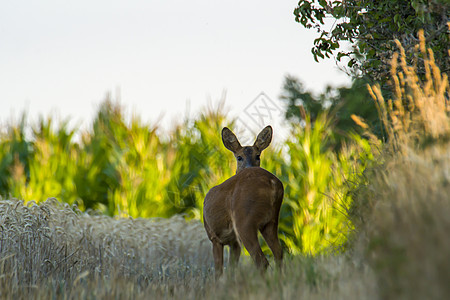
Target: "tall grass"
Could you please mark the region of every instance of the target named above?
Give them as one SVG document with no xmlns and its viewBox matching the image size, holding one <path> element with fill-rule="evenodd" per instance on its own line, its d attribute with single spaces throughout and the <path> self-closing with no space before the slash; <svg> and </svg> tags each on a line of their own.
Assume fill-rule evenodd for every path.
<svg viewBox="0 0 450 300">
<path fill-rule="evenodd" d="M 333 129 L 330 118 L 325 114 L 319 116 L 313 123 L 307 118 L 306 126 L 294 125 L 289 139 L 286 143 L 286 152 L 271 153 L 269 158 L 264 157 L 266 167 L 280 178 L 285 187 L 284 205 L 282 209 L 280 218 L 281 238 L 291 253 L 296 254 L 302 253 L 312 255 L 337 250 L 345 243 L 348 232 L 352 230 L 353 224 L 347 219 L 347 211 L 350 207 L 352 201 L 350 192 L 354 187 L 369 160 L 372 159 L 371 148 L 368 141 L 355 134 L 351 135 L 352 144 L 344 147 L 338 153 L 326 146 L 334 137 Z M 285 157 L 288 162 L 280 161 L 280 157 Z"/>
<path fill-rule="evenodd" d="M 399 43 L 399 53 L 393 56 L 392 67 L 394 98 L 386 101 L 377 86 L 369 87 L 376 103 L 385 128 L 387 143 L 383 155 L 379 159 L 382 163 L 367 173 L 368 183 L 366 187 L 360 189 L 354 203 L 355 219 L 359 232 L 356 252 L 367 260 L 374 269 L 382 298 L 399 299 L 446 299 L 450 294 L 449 282 L 450 274 L 450 240 L 447 235 L 450 230 L 450 123 L 449 83 L 446 74 L 441 73 L 434 62 L 433 53 L 425 48 L 425 39 L 421 31 L 417 56 L 426 71 L 425 79 L 418 78 L 415 71 L 417 66 L 406 66 L 404 52 Z"/>
<path fill-rule="evenodd" d="M 394 150 L 404 153 L 410 149 L 414 150 L 418 147 L 423 147 L 438 140 L 445 142 L 449 140 L 450 126 L 449 122 L 450 104 L 448 98 L 449 85 L 447 74 L 441 73 L 435 62 L 433 53 L 430 49 L 426 49 L 424 33 L 420 30 L 419 35 L 420 44 L 416 48 L 416 63 L 412 66 L 407 65 L 405 52 L 400 43 L 396 41 L 399 51 L 393 54 L 391 67 L 392 87 L 394 94 L 394 99 L 385 100 L 379 86 L 368 87 L 371 94 L 375 101 L 389 141 L 388 145 Z M 420 60 L 426 73 L 424 79 L 418 78 L 416 71 Z"/>
</svg>

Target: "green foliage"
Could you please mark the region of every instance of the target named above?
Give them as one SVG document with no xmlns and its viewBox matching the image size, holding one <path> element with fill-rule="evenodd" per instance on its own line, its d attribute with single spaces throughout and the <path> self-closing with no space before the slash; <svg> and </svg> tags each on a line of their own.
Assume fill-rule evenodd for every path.
<svg viewBox="0 0 450 300">
<path fill-rule="evenodd" d="M 417 39 L 416 35 L 419 29 L 424 29 L 426 39 L 435 54 L 437 63 L 444 72 L 448 72 L 450 68 L 450 63 L 448 59 L 447 47 L 450 42 L 448 33 L 447 24 L 450 14 L 450 2 L 446 0 L 404 0 L 398 1 L 384 0 L 380 1 L 360 0 L 330 1 L 318 0 L 300 0 L 294 11 L 295 19 L 306 28 L 315 28 L 319 35 L 314 41 L 314 45 L 311 51 L 316 61 L 334 55 L 339 62 L 344 57 L 349 58 L 348 67 L 355 72 L 366 74 L 376 80 L 385 81 L 389 74 L 389 61 L 396 48 L 394 40 L 398 38 L 408 54 L 408 61 L 412 62 L 416 59 L 413 52 Z M 325 24 L 325 19 L 330 17 L 336 20 L 331 30 Z M 344 42 L 350 42 L 355 46 L 349 51 L 340 48 Z M 419 75 L 424 73 L 422 69 Z"/>
<path fill-rule="evenodd" d="M 0 171 L 2 176 L 0 176 L 0 195 L 7 196 L 8 191 L 10 190 L 9 179 L 10 177 L 19 176 L 24 176 L 25 179 L 29 177 L 29 168 L 28 163 L 31 153 L 31 143 L 25 138 L 25 131 L 27 126 L 26 121 L 26 115 L 22 114 L 20 121 L 14 126 L 8 126 L 6 132 L 2 132 L 0 143 Z M 13 166 L 17 166 L 17 168 L 13 168 Z"/>
<path fill-rule="evenodd" d="M 167 188 L 169 194 L 168 199 L 179 208 L 175 213 L 187 213 L 192 217 L 199 219 L 202 218 L 203 199 L 207 192 L 212 186 L 222 182 L 233 175 L 234 163 L 232 154 L 223 147 L 220 133 L 226 121 L 224 113 L 224 103 L 220 102 L 216 108 L 207 108 L 195 121 L 186 120 L 183 125 L 176 128 L 170 138 L 171 139 L 169 153 L 172 153 L 169 159 L 171 176 Z"/>
<path fill-rule="evenodd" d="M 162 158 L 160 154 L 164 147 L 156 133 L 156 128 L 141 123 L 137 117 L 133 117 L 129 125 L 124 124 L 122 119 L 118 122 L 121 126 L 115 128 L 114 131 L 115 140 L 111 157 L 114 164 L 110 166 L 111 170 L 110 174 L 117 174 L 118 183 L 114 182 L 109 186 L 111 187 L 106 195 L 109 200 L 109 210 L 114 214 L 121 214 L 144 217 L 157 216 L 170 216 L 169 208 L 164 203 L 165 190 L 164 188 L 168 180 L 165 167 L 162 162 Z"/>
<path fill-rule="evenodd" d="M 73 136 L 74 132 L 67 129 L 67 122 L 62 122 L 56 131 L 52 129 L 53 123 L 51 117 L 45 120 L 41 118 L 35 127 L 32 128 L 32 133 L 34 137 L 34 141 L 26 141 L 25 134 L 26 129 L 24 116 L 18 126 L 8 128 L 9 133 L 5 141 L 2 141 L 2 149 L 11 151 L 1 153 L 2 161 L 3 171 L 10 176 L 1 176 L 6 179 L 6 185 L 2 186 L 1 194 L 5 196 L 8 194 L 17 195 L 26 199 L 33 197 L 41 199 L 47 198 L 49 195 L 56 194 L 65 199 L 66 202 L 73 203 L 77 200 L 75 188 L 73 181 L 76 171 L 76 153 L 72 146 L 71 140 Z"/>
<path fill-rule="evenodd" d="M 279 177 L 285 186 L 285 196 L 280 218 L 281 222 L 280 226 L 281 238 L 284 243 L 292 253 L 303 253 L 316 254 L 324 252 L 332 246 L 338 247 L 345 242 L 347 233 L 354 227 L 347 219 L 347 212 L 351 203 L 350 192 L 355 188 L 349 182 L 357 183 L 361 174 L 367 163 L 372 158 L 371 149 L 368 141 L 356 134 L 352 135 L 352 145 L 344 148 L 338 154 L 327 146 L 328 140 L 333 139 L 333 128 L 329 119 L 325 114 L 321 114 L 314 122 L 310 122 L 309 117 L 306 115 L 306 126 L 293 125 L 290 139 L 286 143 L 287 148 L 286 153 L 277 153 L 277 155 L 287 156 L 288 165 L 273 158 L 263 159 L 272 162 L 267 168 Z M 285 167 L 275 168 L 280 165 Z"/>
<path fill-rule="evenodd" d="M 338 150 L 347 142 L 351 142 L 352 138 L 350 134 L 352 132 L 363 133 L 363 129 L 355 123 L 351 116 L 355 114 L 361 116 L 365 121 L 374 131 L 378 137 L 381 137 L 381 127 L 377 112 L 376 106 L 367 89 L 368 79 L 364 78 L 355 79 L 350 87 L 342 87 L 336 88 L 328 87 L 326 91 L 317 96 L 305 90 L 299 79 L 292 76 L 286 76 L 284 81 L 281 99 L 287 104 L 286 119 L 294 123 L 302 123 L 306 122 L 306 117 L 310 118 L 313 122 L 322 114 L 327 113 L 332 117 L 334 134 L 327 142 L 330 147 Z"/>
</svg>

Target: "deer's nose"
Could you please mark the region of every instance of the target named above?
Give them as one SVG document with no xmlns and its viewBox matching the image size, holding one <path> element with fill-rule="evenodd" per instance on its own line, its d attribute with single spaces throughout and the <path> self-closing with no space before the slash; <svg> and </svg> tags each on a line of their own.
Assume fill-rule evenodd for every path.
<svg viewBox="0 0 450 300">
<path fill-rule="evenodd" d="M 256 162 L 251 160 L 247 160 L 246 163 L 245 167 L 248 168 L 248 167 L 252 167 L 257 166 Z"/>
</svg>

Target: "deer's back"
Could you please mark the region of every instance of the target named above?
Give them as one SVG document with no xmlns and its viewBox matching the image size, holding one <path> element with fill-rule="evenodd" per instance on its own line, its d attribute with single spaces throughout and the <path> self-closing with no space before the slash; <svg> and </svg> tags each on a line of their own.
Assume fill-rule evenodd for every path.
<svg viewBox="0 0 450 300">
<path fill-rule="evenodd" d="M 221 184 L 212 188 L 207 194 L 204 201 L 204 221 L 210 238 L 217 238 L 224 244 L 228 244 L 236 239 L 233 228 L 233 219 L 240 218 L 252 218 L 258 221 L 257 227 L 263 226 L 265 222 L 274 218 L 278 218 L 278 214 L 283 196 L 283 186 L 280 180 L 271 173 L 264 169 L 259 167 L 253 167 L 244 169 Z"/>
<path fill-rule="evenodd" d="M 231 209 L 234 218 L 250 220 L 258 227 L 262 227 L 272 220 L 278 219 L 278 216 L 283 196 L 283 186 L 281 182 L 276 176 L 264 169 L 258 167 L 243 169 L 238 175 L 239 179 L 234 189 L 233 197 L 231 199 Z"/>
</svg>

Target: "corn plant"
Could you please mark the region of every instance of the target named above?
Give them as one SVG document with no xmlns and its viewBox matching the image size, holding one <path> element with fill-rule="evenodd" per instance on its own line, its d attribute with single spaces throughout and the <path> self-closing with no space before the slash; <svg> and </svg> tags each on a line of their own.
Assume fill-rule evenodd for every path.
<svg viewBox="0 0 450 300">
<path fill-rule="evenodd" d="M 18 126 L 10 126 L 9 135 L 4 135 L 0 143 L 2 171 L 4 175 L 3 194 L 39 202 L 52 195 L 70 204 L 76 203 L 80 209 L 96 209 L 110 215 L 141 217 L 167 217 L 183 213 L 187 219 L 202 219 L 202 207 L 204 196 L 211 187 L 224 181 L 235 173 L 235 164 L 231 153 L 222 146 L 221 131 L 224 125 L 233 126 L 233 120 L 228 120 L 222 103 L 215 108 L 206 109 L 193 119 L 188 118 L 169 132 L 160 132 L 157 126 L 143 123 L 137 116 L 127 117 L 119 104 L 107 99 L 100 107 L 91 127 L 80 134 L 80 141 L 74 142 L 75 130 L 68 129 L 67 122 L 56 123 L 50 118 L 44 119 L 32 127 L 31 138 L 27 139 L 25 133 L 27 127 L 24 121 Z M 271 146 L 263 155 L 262 166 L 277 175 L 285 185 L 285 196 L 280 219 L 280 234 L 283 244 L 294 253 L 320 253 L 331 245 L 342 243 L 347 227 L 344 211 L 351 200 L 347 194 L 346 179 L 360 173 L 365 165 L 358 162 L 363 152 L 367 154 L 371 150 L 361 148 L 365 141 L 355 136 L 355 145 L 346 148 L 338 154 L 328 147 L 333 136 L 330 119 L 324 115 L 305 127 L 293 123 L 290 137 L 282 146 Z"/>
</svg>

